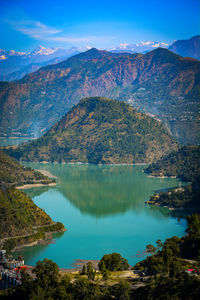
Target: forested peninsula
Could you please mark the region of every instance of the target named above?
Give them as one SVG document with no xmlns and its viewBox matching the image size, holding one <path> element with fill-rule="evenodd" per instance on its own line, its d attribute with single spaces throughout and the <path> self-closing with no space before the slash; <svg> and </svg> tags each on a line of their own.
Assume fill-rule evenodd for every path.
<svg viewBox="0 0 200 300">
<path fill-rule="evenodd" d="M 48 185 L 56 182 L 45 176 L 29 168 L 25 167 L 2 151 L 0 151 L 0 220 L 1 218 L 0 227 L 0 245 L 5 249 L 9 251 L 15 247 L 20 245 L 34 242 L 41 239 L 44 239 L 47 232 L 56 232 L 65 230 L 64 226 L 59 222 L 55 223 L 47 213 L 36 205 L 33 202 L 25 193 L 15 188 L 18 186 L 23 186 L 29 184 L 39 183 L 43 185 Z"/>
<path fill-rule="evenodd" d="M 153 196 L 150 199 L 147 203 L 152 205 L 169 207 L 173 209 L 185 209 L 200 212 L 200 146 L 183 146 L 178 151 L 174 151 L 164 157 L 160 160 L 155 163 L 151 164 L 145 171 L 147 173 L 154 176 L 175 176 L 189 183 L 188 185 L 181 186 L 175 189 L 165 192 L 157 193 Z"/>
</svg>

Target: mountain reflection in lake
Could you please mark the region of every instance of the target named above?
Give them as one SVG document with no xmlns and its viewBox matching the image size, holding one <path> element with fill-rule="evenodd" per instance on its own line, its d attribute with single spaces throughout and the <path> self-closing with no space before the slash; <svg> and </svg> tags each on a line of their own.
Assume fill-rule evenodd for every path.
<svg viewBox="0 0 200 300">
<path fill-rule="evenodd" d="M 103 254 L 113 252 L 118 252 L 124 255 L 132 265 L 139 259 L 134 257 L 137 251 L 145 248 L 146 244 L 153 243 L 159 238 L 163 240 L 174 235 L 182 236 L 184 234 L 185 224 L 184 220 L 178 223 L 176 219 L 171 217 L 166 209 L 162 209 L 153 207 L 149 207 L 144 203 L 155 190 L 174 187 L 178 185 L 178 180 L 170 178 L 161 179 L 155 178 L 150 178 L 143 172 L 144 166 L 106 166 L 84 165 L 48 164 L 29 164 L 27 165 L 37 169 L 42 169 L 50 171 L 53 175 L 57 176 L 57 186 L 53 187 L 46 187 L 31 189 L 25 191 L 35 202 L 39 206 L 44 209 L 54 220 L 63 222 L 68 230 L 61 238 L 56 237 L 56 243 L 48 245 L 41 245 L 27 248 L 23 255 L 31 265 L 41 258 L 47 257 L 52 259 L 63 267 L 70 267 L 70 264 L 77 259 L 100 259 Z M 31 255 L 32 250 L 34 252 L 32 257 Z"/>
</svg>

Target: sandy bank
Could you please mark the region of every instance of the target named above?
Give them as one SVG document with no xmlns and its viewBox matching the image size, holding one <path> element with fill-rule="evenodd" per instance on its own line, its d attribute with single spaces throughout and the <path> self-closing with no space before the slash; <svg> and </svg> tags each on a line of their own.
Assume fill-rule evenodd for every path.
<svg viewBox="0 0 200 300">
<path fill-rule="evenodd" d="M 152 175 L 147 175 L 148 178 L 162 178 L 160 179 L 169 178 L 177 178 L 177 176 L 166 176 Z"/>
<path fill-rule="evenodd" d="M 21 186 L 15 187 L 18 189 L 28 189 L 37 187 L 50 186 L 54 186 L 57 184 L 55 183 L 43 184 L 37 183 L 35 184 L 28 184 Z"/>
</svg>

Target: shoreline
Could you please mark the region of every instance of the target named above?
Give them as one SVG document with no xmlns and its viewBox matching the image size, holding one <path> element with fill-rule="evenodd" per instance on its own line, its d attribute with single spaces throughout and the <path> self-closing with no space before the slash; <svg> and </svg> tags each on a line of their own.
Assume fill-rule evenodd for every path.
<svg viewBox="0 0 200 300">
<path fill-rule="evenodd" d="M 103 166 L 143 166 L 151 164 L 151 162 L 139 163 L 110 163 L 100 164 L 96 164 L 85 162 L 61 162 L 53 161 L 55 162 L 43 161 L 21 161 L 22 165 L 24 163 L 29 163 L 46 164 L 51 164 L 68 165 L 86 165 Z M 42 173 L 43 175 L 48 176 L 52 178 L 58 178 L 50 172 L 42 169 L 34 169 L 37 171 Z M 52 176 L 44 174 L 43 172 L 48 172 Z"/>
<path fill-rule="evenodd" d="M 53 237 L 53 234 L 59 233 L 63 233 L 68 230 L 65 227 L 63 230 L 47 232 L 45 232 L 45 234 L 44 238 L 41 238 L 34 241 L 23 244 L 20 244 L 14 247 L 11 251 L 12 252 L 14 252 L 22 250 L 24 248 L 31 247 L 37 245 L 48 245 L 56 242 L 54 241 Z M 16 237 L 10 237 L 7 239 L 18 238 Z M 29 236 L 28 234 L 27 237 Z"/>
<path fill-rule="evenodd" d="M 197 208 L 178 207 L 175 207 L 167 205 L 163 205 L 159 202 L 154 201 L 154 202 L 149 201 L 145 201 L 145 203 L 146 205 L 155 207 L 160 208 L 164 208 L 168 210 L 170 212 L 176 217 L 179 213 L 181 218 L 182 217 L 185 218 L 185 216 L 192 214 L 190 213 L 195 213 L 195 212 Z"/>
<path fill-rule="evenodd" d="M 163 179 L 166 178 L 170 178 L 175 179 L 179 177 L 175 176 L 163 176 L 165 175 L 161 176 L 151 175 L 147 175 L 148 178 L 159 178 Z M 146 172 L 146 174 L 147 174 L 147 173 Z"/>
<path fill-rule="evenodd" d="M 46 170 L 42 169 L 35 169 L 35 171 L 37 171 L 41 173 L 41 174 L 50 178 L 58 178 L 58 177 L 54 175 L 50 172 Z"/>
<path fill-rule="evenodd" d="M 14 188 L 21 190 L 19 189 L 28 189 L 38 187 L 52 186 L 56 186 L 56 183 L 52 183 L 46 184 L 37 183 L 35 184 L 27 184 L 22 186 L 18 186 Z"/>
<path fill-rule="evenodd" d="M 57 233 L 58 232 L 53 232 L 51 233 L 47 233 L 45 234 L 45 238 L 43 239 L 39 239 L 35 241 L 29 243 L 16 246 L 15 248 L 10 251 L 13 252 L 24 250 L 22 249 L 25 248 L 31 247 L 37 245 L 48 245 L 54 243 L 54 241 L 52 235 L 53 233 Z"/>
</svg>

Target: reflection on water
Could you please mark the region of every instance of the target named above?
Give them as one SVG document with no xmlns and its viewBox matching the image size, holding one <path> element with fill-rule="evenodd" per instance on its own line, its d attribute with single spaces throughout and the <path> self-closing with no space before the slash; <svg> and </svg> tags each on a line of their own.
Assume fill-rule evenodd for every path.
<svg viewBox="0 0 200 300">
<path fill-rule="evenodd" d="M 34 138 L 18 137 L 7 138 L 5 137 L 0 137 L 0 146 L 7 146 L 11 145 L 9 146 L 13 145 L 12 146 L 21 144 L 22 143 L 26 143 L 26 142 L 31 140 Z"/>
<path fill-rule="evenodd" d="M 149 178 L 142 172 L 143 166 L 98 166 L 92 165 L 69 165 L 51 164 L 42 166 L 43 169 L 48 169 L 52 173 L 58 177 L 58 186 L 56 188 L 76 207 L 82 212 L 97 217 L 104 217 L 108 215 L 113 215 L 126 212 L 131 209 L 138 212 L 147 208 L 144 203 L 149 197 L 149 195 L 153 194 L 154 189 L 161 188 L 159 189 L 173 187 L 178 185 L 178 180 Z M 38 196 L 49 189 L 49 187 L 44 187 L 39 189 L 33 189 L 28 192 L 29 197 Z M 31 164 L 32 167 L 37 168 L 42 168 L 36 164 Z"/>
<path fill-rule="evenodd" d="M 135 255 L 138 250 L 145 249 L 146 244 L 153 243 L 158 239 L 164 240 L 174 235 L 180 236 L 184 235 L 185 221 L 178 222 L 170 216 L 168 210 L 163 208 L 149 207 L 144 203 L 155 190 L 174 187 L 178 185 L 178 180 L 170 178 L 168 179 L 149 178 L 142 171 L 145 166 L 108 166 L 52 164 L 29 164 L 28 165 L 36 169 L 44 169 L 50 171 L 53 175 L 57 176 L 57 186 L 53 187 L 46 187 L 24 190 L 32 198 L 36 204 L 42 208 L 56 221 L 61 221 L 68 230 L 59 238 L 57 236 L 55 244 L 28 247 L 23 254 L 26 262 L 30 264 L 35 264 L 37 260 L 47 257 L 55 261 L 61 267 L 71 267 L 71 263 L 77 259 L 100 259 L 105 253 L 118 252 L 128 259 L 131 264 L 137 263 L 138 259 Z"/>
<path fill-rule="evenodd" d="M 17 258 L 19 254 L 26 258 L 26 262 L 33 259 L 38 257 L 38 255 L 41 256 L 45 251 L 47 246 L 52 243 L 56 243 L 56 240 L 62 237 L 64 233 L 63 232 L 59 232 L 57 233 L 53 233 L 51 238 L 48 239 L 44 241 L 41 241 L 41 243 L 33 246 L 30 246 L 31 250 L 30 252 L 29 250 L 29 246 L 26 246 L 21 248 L 16 251 L 15 250 L 14 257 Z"/>
</svg>

